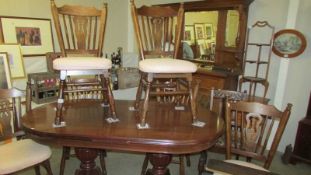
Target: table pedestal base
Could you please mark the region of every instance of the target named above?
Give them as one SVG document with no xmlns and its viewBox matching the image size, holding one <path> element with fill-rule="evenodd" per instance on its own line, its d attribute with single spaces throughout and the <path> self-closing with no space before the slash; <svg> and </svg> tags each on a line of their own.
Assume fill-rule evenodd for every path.
<svg viewBox="0 0 311 175">
<path fill-rule="evenodd" d="M 98 150 L 97 149 L 83 148 L 75 148 L 75 152 L 78 159 L 81 161 L 80 168 L 75 171 L 75 175 L 101 175 L 101 170 L 100 168 L 96 166 L 95 160 L 98 154 Z"/>
<path fill-rule="evenodd" d="M 169 169 L 167 167 L 170 163 L 172 159 L 172 155 L 170 154 L 161 154 L 151 153 L 147 156 L 149 156 L 149 160 L 150 162 L 153 166 L 153 168 L 148 170 L 146 173 L 146 175 L 170 175 Z"/>
</svg>

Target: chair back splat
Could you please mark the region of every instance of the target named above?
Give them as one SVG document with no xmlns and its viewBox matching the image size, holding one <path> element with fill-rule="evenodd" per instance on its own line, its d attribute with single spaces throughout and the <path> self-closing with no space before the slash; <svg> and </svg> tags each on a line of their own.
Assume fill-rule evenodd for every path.
<svg viewBox="0 0 311 175">
<path fill-rule="evenodd" d="M 184 11 L 182 4 L 178 11 L 170 7 L 161 7 L 157 6 L 151 7 L 143 6 L 137 10 L 133 2 L 132 4 L 132 14 L 134 22 L 134 26 L 136 33 L 136 37 L 138 41 L 140 55 L 143 60 L 149 57 L 152 58 L 166 57 L 177 58 L 177 53 L 179 49 L 181 37 L 181 31 Z"/>
<path fill-rule="evenodd" d="M 101 57 L 102 53 L 106 25 L 107 11 L 107 4 L 104 4 L 102 9 L 97 9 L 93 7 L 86 7 L 69 5 L 65 5 L 61 7 L 57 7 L 54 1 L 55 0 L 51 0 L 51 8 L 53 17 L 58 40 L 63 57 L 67 57 L 67 55 L 87 55 Z"/>
</svg>

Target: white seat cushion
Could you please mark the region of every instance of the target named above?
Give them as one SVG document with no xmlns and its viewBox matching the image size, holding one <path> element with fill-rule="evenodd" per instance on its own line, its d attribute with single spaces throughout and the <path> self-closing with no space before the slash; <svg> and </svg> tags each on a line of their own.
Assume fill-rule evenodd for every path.
<svg viewBox="0 0 311 175">
<path fill-rule="evenodd" d="M 23 169 L 34 165 L 44 161 L 50 158 L 51 154 L 51 151 L 49 147 L 44 145 L 39 144 L 30 139 L 24 139 L 26 140 L 14 141 L 11 143 L 0 145 L 0 174 L 9 174 Z"/>
<path fill-rule="evenodd" d="M 231 163 L 233 164 L 242 166 L 263 171 L 269 172 L 269 171 L 262 167 L 258 165 L 248 162 L 237 160 L 224 160 L 224 162 Z M 213 175 L 233 175 L 230 173 L 228 173 L 212 169 L 211 169 L 206 166 L 205 169 L 207 171 L 213 172 Z"/>
<path fill-rule="evenodd" d="M 234 164 L 242 166 L 251 168 L 259 170 L 268 172 L 269 171 L 264 168 L 258 165 L 248 162 L 237 160 L 233 160 L 233 159 L 231 160 L 225 160 L 225 162 Z"/>
<path fill-rule="evenodd" d="M 112 67 L 111 60 L 105 58 L 93 57 L 68 57 L 64 58 L 59 58 L 54 60 L 53 63 L 53 68 L 56 70 L 84 70 L 109 69 Z"/>
<path fill-rule="evenodd" d="M 146 59 L 139 62 L 139 70 L 143 72 L 152 73 L 192 73 L 196 72 L 197 68 L 196 64 L 193 63 L 189 61 L 177 59 L 167 58 L 154 58 L 150 59 Z"/>
</svg>

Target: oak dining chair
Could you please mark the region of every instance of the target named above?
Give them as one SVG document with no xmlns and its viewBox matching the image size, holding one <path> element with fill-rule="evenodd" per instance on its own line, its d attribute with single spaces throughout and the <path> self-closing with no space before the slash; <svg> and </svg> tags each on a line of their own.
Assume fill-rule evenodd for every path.
<svg viewBox="0 0 311 175">
<path fill-rule="evenodd" d="M 207 171 L 223 174 L 229 173 L 234 171 L 234 174 L 249 174 L 254 171 L 255 174 L 261 172 L 259 171 L 267 172 L 270 166 L 288 121 L 291 111 L 292 105 L 287 103 L 286 109 L 282 112 L 272 105 L 255 102 L 239 101 L 229 101 L 226 99 L 225 113 L 226 131 L 226 137 L 225 141 L 226 149 L 226 158 L 225 162 L 212 160 L 206 167 Z M 246 161 L 231 159 L 234 154 L 237 159 L 243 157 Z M 254 159 L 258 161 L 260 165 L 255 164 L 250 162 Z M 274 133 L 273 128 L 277 128 Z M 269 144 L 271 140 L 271 145 Z M 238 166 L 231 166 L 236 165 Z"/>
<path fill-rule="evenodd" d="M 0 174 L 12 174 L 20 171 L 26 168 L 31 167 L 35 168 L 36 175 L 40 175 L 40 166 L 44 167 L 49 175 L 52 175 L 52 172 L 49 159 L 50 159 L 52 153 L 49 147 L 38 143 L 31 139 L 27 138 L 23 139 L 25 136 L 25 132 L 23 132 L 21 125 L 22 106 L 21 104 L 22 98 L 25 96 L 24 93 L 16 89 L 0 89 L 0 156 Z"/>
</svg>

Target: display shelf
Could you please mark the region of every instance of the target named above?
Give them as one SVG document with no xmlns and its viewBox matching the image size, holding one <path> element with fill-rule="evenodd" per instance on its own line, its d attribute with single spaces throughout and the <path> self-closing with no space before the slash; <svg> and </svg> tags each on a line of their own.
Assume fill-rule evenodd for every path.
<svg viewBox="0 0 311 175">
<path fill-rule="evenodd" d="M 53 101 L 57 99 L 58 93 L 59 75 L 56 73 L 44 72 L 40 72 L 42 73 L 34 73 L 28 74 L 28 82 L 30 82 L 31 86 L 31 91 L 32 101 L 38 104 L 45 103 Z"/>
</svg>

